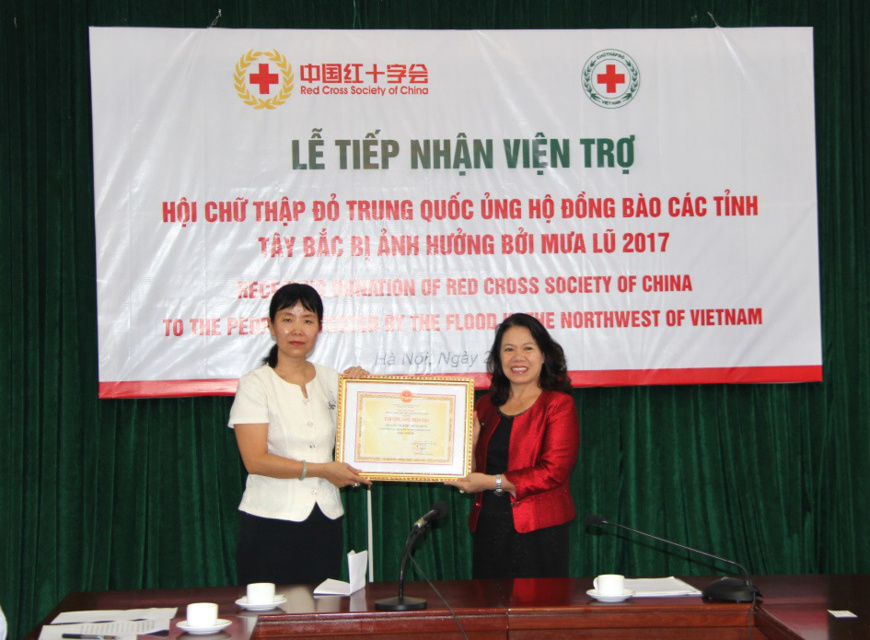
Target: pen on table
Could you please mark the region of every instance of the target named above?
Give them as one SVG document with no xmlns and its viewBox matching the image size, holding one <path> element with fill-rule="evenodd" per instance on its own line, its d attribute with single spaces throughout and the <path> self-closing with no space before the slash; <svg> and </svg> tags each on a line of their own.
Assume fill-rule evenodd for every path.
<svg viewBox="0 0 870 640">
<path fill-rule="evenodd" d="M 119 637 L 114 635 L 92 634 L 63 633 L 61 638 L 66 638 L 84 640 L 118 640 Z"/>
</svg>

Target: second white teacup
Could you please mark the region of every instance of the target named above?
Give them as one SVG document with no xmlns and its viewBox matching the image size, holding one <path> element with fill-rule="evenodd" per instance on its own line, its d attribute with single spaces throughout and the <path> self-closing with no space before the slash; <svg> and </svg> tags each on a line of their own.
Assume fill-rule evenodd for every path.
<svg viewBox="0 0 870 640">
<path fill-rule="evenodd" d="M 218 616 L 218 606 L 216 603 L 202 602 L 197 603 L 192 603 L 187 606 L 187 623 L 190 627 L 199 628 L 213 627 L 217 624 Z"/>
<path fill-rule="evenodd" d="M 609 596 L 619 596 L 624 594 L 624 576 L 619 574 L 603 574 L 598 576 L 593 580 L 593 584 L 596 590 L 600 595 Z"/>
<path fill-rule="evenodd" d="M 246 594 L 248 603 L 256 605 L 267 604 L 272 604 L 275 600 L 275 583 L 254 583 L 248 584 Z"/>
</svg>

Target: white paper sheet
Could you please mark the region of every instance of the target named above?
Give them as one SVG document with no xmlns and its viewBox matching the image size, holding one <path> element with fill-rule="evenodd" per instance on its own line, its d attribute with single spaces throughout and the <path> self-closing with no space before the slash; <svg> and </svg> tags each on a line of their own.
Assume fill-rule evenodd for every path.
<svg viewBox="0 0 870 640">
<path fill-rule="evenodd" d="M 685 582 L 672 576 L 660 578 L 647 578 L 625 579 L 625 589 L 634 591 L 634 598 L 645 597 L 701 596 L 701 592 Z"/>
<path fill-rule="evenodd" d="M 172 618 L 177 615 L 177 607 L 158 608 L 115 610 L 87 610 L 62 612 L 48 625 L 44 625 L 39 636 L 39 640 L 61 640 L 64 634 L 76 634 L 100 636 L 117 640 L 136 640 L 137 635 L 169 631 Z"/>
<path fill-rule="evenodd" d="M 39 636 L 39 640 L 61 640 L 65 634 L 80 634 L 84 636 L 98 636 L 108 640 L 136 640 L 138 635 L 168 631 L 170 627 L 170 619 L 161 620 L 150 620 L 122 621 L 99 623 L 85 623 L 51 624 L 43 626 Z"/>
<path fill-rule="evenodd" d="M 87 610 L 62 612 L 53 620 L 52 624 L 95 622 L 106 622 L 172 619 L 177 615 L 177 607 L 169 607 L 165 608 L 153 608 L 118 610 Z"/>
<path fill-rule="evenodd" d="M 847 610 L 827 610 L 830 614 L 837 618 L 857 618 L 858 616 L 852 612 Z"/>
<path fill-rule="evenodd" d="M 314 595 L 336 595 L 347 596 L 363 588 L 366 582 L 366 571 L 368 555 L 368 550 L 358 553 L 352 550 L 348 554 L 348 573 L 350 582 L 346 582 L 333 579 L 327 579 L 315 588 Z"/>
</svg>

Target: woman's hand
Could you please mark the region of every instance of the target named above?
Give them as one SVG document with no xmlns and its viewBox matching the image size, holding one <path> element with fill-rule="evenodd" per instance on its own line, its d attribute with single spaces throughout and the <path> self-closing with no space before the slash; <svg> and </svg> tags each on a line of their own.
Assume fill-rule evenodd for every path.
<svg viewBox="0 0 870 640">
<path fill-rule="evenodd" d="M 445 484 L 451 486 L 458 488 L 461 492 L 472 493 L 477 493 L 483 491 L 496 489 L 496 477 L 493 475 L 489 475 L 477 472 L 473 472 L 465 477 L 452 481 L 445 481 Z M 516 486 L 502 474 L 502 489 L 508 493 L 515 497 Z"/>
<path fill-rule="evenodd" d="M 477 472 L 472 472 L 471 474 L 453 481 L 445 481 L 446 485 L 455 487 L 464 492 L 469 493 L 475 493 L 486 490 L 491 490 L 495 489 L 495 477 Z"/>
<path fill-rule="evenodd" d="M 318 463 L 309 463 L 308 468 L 308 475 L 325 479 L 336 487 L 340 488 L 349 486 L 358 487 L 360 484 L 371 485 L 371 481 L 359 475 L 360 471 L 343 462 Z"/>
<path fill-rule="evenodd" d="M 367 377 L 371 375 L 368 371 L 361 367 L 357 366 L 353 366 L 347 368 L 342 374 L 353 378 L 362 378 Z"/>
</svg>

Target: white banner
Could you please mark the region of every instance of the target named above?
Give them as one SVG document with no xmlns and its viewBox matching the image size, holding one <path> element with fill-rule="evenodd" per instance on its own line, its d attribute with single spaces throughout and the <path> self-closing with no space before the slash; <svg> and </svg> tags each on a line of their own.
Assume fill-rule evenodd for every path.
<svg viewBox="0 0 870 640">
<path fill-rule="evenodd" d="M 281 284 L 299 280 L 316 286 L 326 305 L 324 331 L 312 359 L 341 369 L 355 363 L 377 374 L 471 374 L 485 387 L 485 361 L 498 321 L 518 310 L 536 315 L 563 345 L 575 385 L 805 381 L 822 379 L 821 357 L 811 29 L 729 29 L 574 31 L 361 31 L 92 28 L 90 34 L 93 107 L 101 397 L 159 396 L 233 393 L 238 376 L 255 366 L 271 345 L 265 321 L 271 294 Z"/>
</svg>

